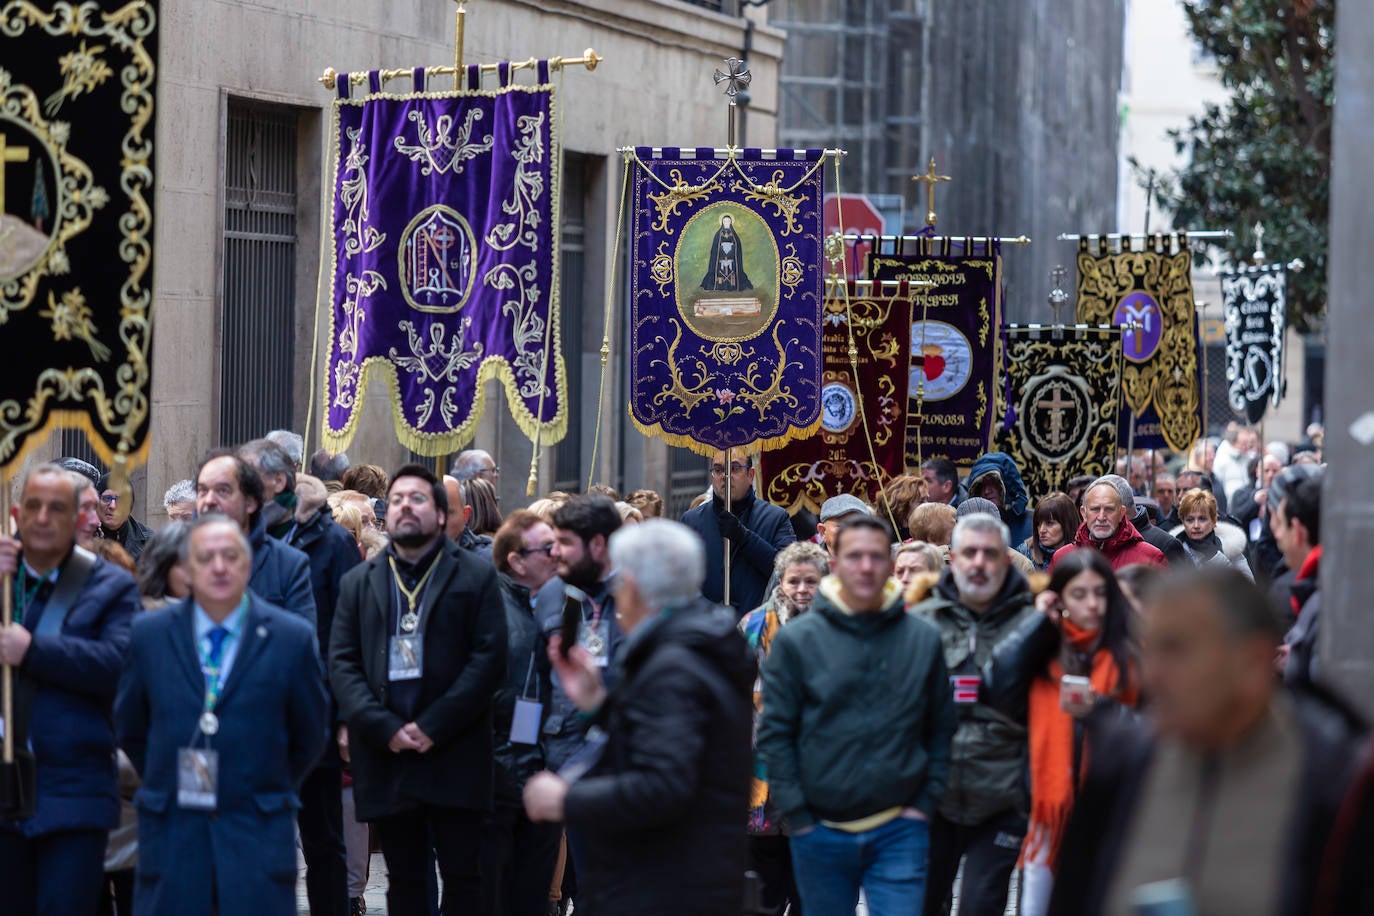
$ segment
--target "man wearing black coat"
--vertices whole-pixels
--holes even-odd
[[[617,607],[627,634],[620,683],[607,694],[597,664],[580,644],[563,657],[558,636],[551,641],[549,655],[571,696],[603,734],[558,774],[539,773],[526,784],[524,805],[532,821],[565,822],[585,835],[588,862],[579,903],[598,916],[640,916],[651,913],[703,916],[742,911],[748,838],[742,824],[750,787],[753,662],[732,613],[699,598],[706,562],[700,541],[684,526],[667,520],[651,520],[619,530],[611,539],[612,562],[618,570]]]
[[[427,916],[429,910],[426,868],[433,850],[444,884],[443,912],[451,915],[477,912],[482,904],[479,865],[483,821],[492,804],[492,699],[506,670],[507,636],[504,610],[494,568],[443,536],[448,497],[440,480],[423,465],[405,465],[393,475],[388,493],[387,528],[392,537],[388,549],[344,577],[331,635],[330,680],[347,726],[358,820],[375,823],[389,872],[388,912],[397,916]]]
[[[1209,566],[1164,580],[1144,614],[1144,686],[1153,703],[1153,723],[1088,720],[1094,753],[1064,838],[1049,913],[1066,916],[1129,915],[1144,894],[1169,893],[1190,912],[1259,914],[1370,913],[1369,880],[1347,880],[1367,874],[1369,849],[1347,845],[1331,858],[1329,841],[1339,823],[1345,836],[1369,836],[1368,800],[1342,812],[1365,738],[1362,724],[1330,699],[1279,689],[1273,676],[1273,656],[1282,631],[1279,615],[1262,589],[1233,569]]]
[[[682,515],[682,522],[698,534],[706,550],[706,572],[701,594],[709,601],[730,604],[741,617],[761,605],[764,600],[777,552],[796,540],[787,511],[760,498],[754,488],[756,471],[753,456],[733,452],[727,467],[726,452],[718,453],[710,468],[712,499]],[[725,602],[724,557],[728,540],[731,560],[729,601]],[[730,507],[725,504],[727,475],[730,483]]]
[[[238,448],[240,457],[254,467],[263,481],[266,503],[262,513],[267,535],[304,553],[308,561],[311,588],[315,606],[317,643],[322,653],[327,653],[335,608],[344,575],[363,560],[353,536],[334,521],[326,502],[327,490],[319,479],[294,472],[295,464],[284,448],[265,438],[251,441]],[[306,885],[312,916],[345,916],[348,910],[347,861],[343,830],[342,787],[342,763],[336,741],[330,740],[323,755],[300,788],[301,806],[298,818],[302,852],[306,867]],[[338,719],[331,697],[331,722]]]
[[[112,709],[132,621],[141,608],[135,582],[126,572],[76,547],[77,489],[70,473],[47,463],[31,469],[24,482],[16,512],[21,541],[0,534],[0,572],[12,574],[15,586],[14,623],[0,628],[0,661],[16,668],[13,720],[3,724],[12,731],[17,759],[31,751],[36,772],[36,808],[21,819],[0,819],[0,912],[15,916],[93,913],[99,898],[107,833],[120,822]]]

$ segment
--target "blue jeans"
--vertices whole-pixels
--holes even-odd
[[[871,916],[919,916],[922,912],[926,887],[929,846],[928,821],[900,817],[874,830],[853,834],[820,825],[810,832],[790,839],[796,881],[806,916],[853,916],[862,887]]]

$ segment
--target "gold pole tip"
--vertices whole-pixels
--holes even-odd
[[[585,60],[585,66],[588,71],[594,71],[598,65],[605,59],[596,53],[593,48],[589,47],[582,52]]]
[[[327,89],[332,90],[336,88],[338,75],[336,70],[332,67],[325,69],[317,81],[323,85]]]

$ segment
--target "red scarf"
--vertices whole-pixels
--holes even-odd
[[[1318,576],[1322,550],[1322,545],[1318,544],[1310,552],[1303,562],[1296,578],[1297,582],[1315,580]],[[1291,608],[1295,616],[1300,615],[1302,606],[1296,595],[1290,595]]]
[[[1051,663],[1046,677],[1037,677],[1031,684],[1028,696],[1028,713],[1031,792],[1030,822],[1022,852],[1022,863],[1039,860],[1048,847],[1047,865],[1053,870],[1077,790],[1073,782],[1074,718],[1060,708],[1061,680],[1065,671],[1057,658]],[[1062,637],[1079,653],[1092,653],[1091,687],[1099,697],[1110,697],[1130,707],[1138,703],[1138,689],[1134,670],[1123,679],[1110,652],[1097,646],[1102,631],[1084,631],[1065,617],[1062,622]],[[1087,754],[1085,750],[1080,773],[1086,772]]]

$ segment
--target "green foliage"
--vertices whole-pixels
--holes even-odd
[[[1326,304],[1326,267],[1334,65],[1335,0],[1182,0],[1192,33],[1203,48],[1215,57],[1221,80],[1233,96],[1223,105],[1210,105],[1184,129],[1171,132],[1178,151],[1191,159],[1173,178],[1169,203],[1177,224],[1230,228],[1236,235],[1221,246],[1233,263],[1247,262],[1255,246],[1254,224],[1264,224],[1263,247],[1271,260],[1302,258],[1306,269],[1289,277],[1289,318],[1299,330],[1308,330],[1321,320]]]

